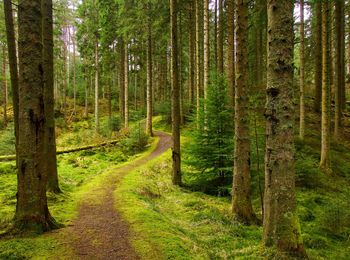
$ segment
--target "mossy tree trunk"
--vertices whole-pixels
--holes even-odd
[[[172,134],[173,141],[172,154],[172,166],[173,168],[172,181],[174,185],[182,185],[181,172],[181,164],[180,141],[180,91],[178,79],[178,60],[177,25],[177,0],[170,0],[170,12],[171,34],[171,71],[172,75],[171,79],[172,83]]]
[[[297,213],[295,187],[295,159],[294,136],[293,130],[294,124],[294,109],[292,93],[293,91],[293,51],[294,39],[293,26],[294,22],[293,15],[294,5],[293,1],[285,0],[269,0],[267,5],[268,7],[268,42],[267,87],[266,91],[267,95],[266,108],[265,114],[266,120],[266,142],[265,165],[265,185],[264,208],[263,241],[266,247],[275,247],[277,252],[276,260],[283,255],[305,257],[305,251],[303,245]]]
[[[3,123],[6,128],[8,119],[7,113],[7,109],[8,101],[7,103],[8,95],[8,91],[6,75],[6,46],[7,45],[3,44],[2,49],[2,59],[3,64],[2,69],[2,74],[3,82],[2,81],[3,88],[3,114],[4,112],[3,119]]]
[[[305,45],[304,18],[304,0],[300,0],[300,110],[299,131],[299,138],[304,141],[305,135]]]
[[[326,172],[330,171],[330,72],[330,53],[329,30],[329,23],[330,25],[329,16],[330,10],[329,6],[330,4],[328,0],[324,0],[322,3],[322,108],[321,131],[321,153],[320,168]]]
[[[60,192],[57,169],[56,146],[55,124],[54,111],[54,64],[53,41],[53,25],[52,0],[42,0],[43,28],[43,49],[44,71],[44,95],[45,117],[46,121],[45,136],[46,161],[45,159],[46,166],[46,170],[48,174],[48,184],[47,186],[48,190],[56,193]]]
[[[345,54],[345,41],[344,32],[345,28],[344,13],[344,0],[335,0],[335,16],[336,50],[335,56],[336,66],[335,76],[336,76],[334,91],[335,103],[334,135],[335,139],[338,139],[340,135],[340,131],[342,116],[342,111],[344,106],[343,103],[345,103],[345,58],[344,60]]]
[[[11,81],[12,93],[12,97],[14,116],[15,135],[16,143],[15,141],[16,147],[17,152],[18,140],[18,106],[19,102],[18,89],[18,75],[17,56],[16,43],[13,16],[12,4],[11,0],[4,0],[5,25],[6,27],[7,44],[9,61],[9,65]]]
[[[248,0],[236,0],[236,16],[237,20],[236,27],[236,46],[237,50],[236,67],[236,82],[235,105],[235,138],[234,161],[233,186],[233,198],[232,203],[233,217],[238,221],[248,224],[254,223],[256,219],[253,210],[251,201],[250,152],[249,116],[248,110],[249,96],[249,91],[248,52]]]
[[[321,110],[322,87],[322,5],[321,0],[316,0],[315,3],[315,12],[316,22],[314,34],[315,34],[315,47],[314,51],[315,63],[315,89],[314,110],[319,113]]]
[[[28,231],[43,232],[49,230],[54,227],[54,221],[49,212],[47,204],[46,189],[47,181],[45,145],[45,130],[46,126],[45,113],[44,88],[43,48],[42,41],[42,23],[41,0],[21,0],[18,7],[19,35],[19,121],[18,169],[19,167],[18,181],[17,204],[15,218],[15,227],[20,230]]]

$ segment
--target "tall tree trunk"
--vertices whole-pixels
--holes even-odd
[[[233,188],[232,192],[233,197],[232,202],[232,207],[234,219],[247,224],[251,224],[255,222],[256,218],[253,210],[251,201],[250,152],[249,114],[248,110],[249,96],[249,88],[248,51],[248,2],[246,1],[236,0],[236,16],[237,20],[236,27],[237,60],[236,65],[236,78],[237,80],[235,98],[235,138],[234,159]]]
[[[147,26],[148,35],[147,42],[147,99],[147,112],[146,129],[146,133],[151,136],[153,136],[152,124],[153,108],[153,104],[152,97],[153,99],[152,72],[152,40],[151,23],[151,19],[149,16],[148,20],[149,19]]]
[[[196,112],[197,128],[199,128],[200,107],[200,101],[201,83],[201,60],[200,62],[201,54],[200,56],[201,45],[200,22],[201,24],[200,15],[200,10],[201,6],[199,0],[195,0],[195,8],[196,16],[195,14],[196,20]]]
[[[178,51],[177,34],[177,0],[170,0],[171,41],[171,66],[172,78],[171,76],[172,84],[172,136],[173,140],[172,155],[172,164],[173,168],[172,183],[175,185],[182,185],[181,174],[181,165],[180,142],[180,91],[178,79],[178,56],[177,49]]]
[[[220,0],[214,0],[214,36],[213,45],[214,43],[214,52],[213,50],[214,58],[214,66],[216,71],[218,71],[218,15],[217,17],[218,9],[218,1]],[[209,34],[210,36],[210,32],[209,30]]]
[[[330,14],[329,4],[328,0],[324,0],[322,3],[322,111],[321,134],[321,155],[320,168],[325,171],[330,171],[330,79],[329,75],[330,71],[330,55],[329,32],[329,12]]]
[[[227,58],[227,73],[229,92],[230,101],[230,105],[233,109],[234,108],[235,104],[235,21],[234,17],[235,7],[235,0],[227,0],[227,27],[228,33]]]
[[[316,18],[315,35],[315,55],[314,53],[315,59],[315,90],[314,109],[317,113],[321,111],[322,86],[322,5],[320,0],[315,1],[315,14]]]
[[[268,247],[275,247],[277,251],[276,259],[280,259],[280,255],[305,256],[305,251],[303,247],[298,218],[296,210],[295,179],[295,154],[293,129],[294,121],[294,108],[292,95],[293,91],[293,25],[294,21],[293,16],[294,5],[293,1],[285,0],[269,0],[267,5],[268,7],[268,38],[267,91],[267,97],[265,114],[266,120],[266,143],[265,166],[265,183],[263,239],[264,245]]]
[[[85,99],[84,115],[84,117],[87,117],[88,115],[88,85],[91,79],[90,80],[90,76],[86,75],[85,74],[86,80],[84,85]]]
[[[223,74],[224,70],[224,59],[223,54],[224,56],[223,49],[223,26],[224,22],[223,5],[223,0],[218,0],[219,2],[219,11],[218,30],[218,36],[217,43],[218,53],[217,62],[218,72],[221,74]]]
[[[75,38],[73,35],[72,39],[73,47],[73,112],[75,115],[76,111],[76,98],[77,94],[76,83],[76,47]]]
[[[43,232],[49,230],[55,226],[54,221],[49,212],[47,204],[46,190],[47,180],[46,164],[47,156],[45,153],[45,130],[46,126],[45,119],[44,84],[44,75],[42,39],[42,25],[41,0],[24,0],[19,2],[18,10],[19,30],[19,123],[18,168],[19,172],[18,177],[18,183],[17,202],[15,218],[15,227],[20,230],[25,230],[39,232]]]
[[[128,94],[129,82],[128,78],[129,70],[129,64],[128,49],[128,45],[129,44],[125,43],[124,50],[124,56],[125,54],[124,61],[124,71],[125,69],[124,76],[124,116],[124,127],[127,128],[128,128],[129,115],[128,104]]]
[[[96,38],[95,41],[95,128],[96,132],[99,132],[99,63],[98,44],[98,38]]]
[[[15,32],[13,18],[13,13],[11,0],[4,0],[5,25],[6,27],[7,45],[8,49],[9,65],[11,81],[12,93],[12,97],[14,116],[15,139],[16,153],[17,155],[18,139],[18,107],[19,103],[18,86],[18,77],[17,54]]]
[[[304,141],[305,133],[305,81],[305,46],[304,41],[305,43],[304,22],[304,0],[300,0],[300,112],[299,133],[299,138]]]
[[[189,4],[189,27],[190,25],[189,32],[189,64],[188,81],[189,87],[188,85],[189,101],[192,110],[194,103],[194,96],[195,76],[195,18],[195,2],[193,2],[197,0],[191,0]]]
[[[335,22],[336,44],[336,54],[335,58],[336,64],[336,76],[334,92],[335,98],[335,106],[334,135],[335,139],[339,138],[340,133],[339,133],[341,125],[342,113],[343,107],[343,103],[345,100],[345,62],[344,58],[345,54],[345,44],[344,29],[345,25],[344,18],[344,0],[336,0],[335,3]]]
[[[119,105],[120,119],[123,120],[124,120],[125,116],[125,93],[124,89],[125,71],[125,56],[124,51],[125,53],[124,46],[124,42],[121,38],[119,46],[119,54],[120,60],[119,67],[120,65],[119,74],[119,85],[120,89],[119,98]]]
[[[52,192],[56,193],[60,192],[57,169],[56,146],[55,124],[54,111],[54,73],[54,56],[53,45],[54,47],[53,38],[53,25],[52,0],[42,0],[43,28],[43,49],[44,71],[44,101],[46,125],[45,132],[45,142],[44,144],[45,148],[46,160],[45,160],[48,179],[47,189]]]
[[[207,100],[207,91],[209,83],[209,68],[210,56],[210,52],[209,47],[210,49],[209,42],[209,0],[204,0],[204,10],[203,8],[204,14],[204,80],[203,84],[204,86],[204,100]]]
[[[6,75],[6,46],[4,43],[3,48],[3,85],[3,113],[4,111],[3,123],[5,128],[7,125],[8,118],[7,117],[7,111],[8,99],[7,101],[8,91]]]

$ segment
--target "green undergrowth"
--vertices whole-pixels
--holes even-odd
[[[117,207],[129,222],[134,232],[133,243],[139,254],[145,259],[228,259],[249,257],[257,259],[260,246],[261,234],[261,228],[256,226],[246,227],[236,223],[232,223],[230,217],[230,200],[207,195],[199,192],[192,192],[184,188],[174,187],[170,181],[171,166],[170,157],[170,151],[155,160],[148,163],[148,165],[127,175],[115,192]]]
[[[201,185],[194,169],[183,163],[182,170],[185,188],[174,187],[171,183],[171,154],[168,152],[151,162],[146,166],[132,172],[125,177],[115,193],[118,202],[115,206],[121,211],[132,227],[133,233],[132,241],[140,256],[146,259],[251,259],[270,258],[272,250],[264,251],[261,245],[262,227],[256,226],[243,226],[231,220],[231,204],[229,196],[220,197],[219,194],[206,194],[199,188],[194,188],[194,184]],[[320,136],[317,124],[307,128],[307,135],[305,141],[296,140],[296,178],[298,209],[303,241],[310,259],[350,259],[350,146],[345,142],[333,142],[331,154],[332,160],[332,174],[326,174],[319,170],[320,146]],[[252,132],[252,192],[253,206],[257,216],[261,218],[259,178],[263,192],[264,168],[264,124],[257,122],[257,139]],[[186,151],[187,142],[191,142],[190,135],[191,130],[185,127],[182,131],[182,149]],[[160,117],[156,124],[166,129]],[[259,158],[256,151],[256,144],[258,144]],[[230,187],[226,186],[229,194],[231,192]],[[259,172],[257,168],[258,160],[260,164]]]
[[[142,156],[148,155],[155,146],[156,138],[150,140],[151,144],[139,150],[130,150],[123,146],[124,138],[119,145],[100,148],[101,149],[83,151],[75,153],[62,155],[58,156],[58,167],[60,186],[62,190],[62,194],[48,194],[49,209],[53,217],[60,223],[68,226],[77,215],[77,206],[79,202],[87,198],[92,199],[97,198],[99,194],[93,194],[93,196],[87,196],[95,188],[99,185],[110,172],[123,165]],[[64,231],[55,232],[37,236],[0,240],[0,259],[70,259],[72,251],[68,244],[62,243],[62,236],[64,236]],[[0,234],[4,232],[9,228],[14,215],[16,203],[16,195],[17,183],[14,163],[0,163]]]

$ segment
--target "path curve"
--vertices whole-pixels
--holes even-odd
[[[171,136],[162,132],[154,132],[159,139],[156,149],[149,155],[138,159],[122,167],[118,168],[110,174],[96,187],[87,194],[79,206],[79,211],[77,219],[73,221],[72,225],[68,229],[67,234],[72,241],[72,246],[78,259],[139,259],[135,251],[132,247],[129,240],[129,227],[127,222],[123,220],[122,215],[116,210],[113,193],[121,179],[129,172],[143,165],[149,161],[157,157],[169,149],[171,145]]]

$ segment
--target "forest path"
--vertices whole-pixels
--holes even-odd
[[[79,210],[78,217],[67,230],[65,238],[66,242],[71,240],[71,244],[78,259],[140,259],[132,247],[129,240],[129,229],[128,224],[117,210],[115,206],[114,192],[118,184],[127,173],[143,165],[149,161],[157,157],[169,149],[171,145],[171,136],[161,132],[156,132],[155,135],[159,137],[157,147],[148,155],[135,160],[126,165],[112,171],[97,185],[92,188],[84,197],[79,206]]]

